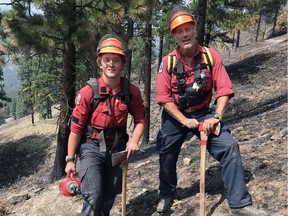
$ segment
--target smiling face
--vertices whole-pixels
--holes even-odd
[[[123,64],[121,56],[119,54],[109,53],[105,53],[101,55],[99,63],[100,68],[103,70],[103,74],[106,78],[110,78],[121,77],[121,72],[123,68]]]
[[[191,23],[185,23],[177,27],[173,32],[174,38],[176,42],[180,47],[180,48],[184,55],[188,52],[193,51],[194,47],[194,46],[196,43],[196,29],[194,25],[190,22]]]

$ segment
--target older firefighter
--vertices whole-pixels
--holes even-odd
[[[72,114],[71,131],[68,142],[68,154],[66,158],[67,165],[65,170],[67,173],[76,171],[74,156],[77,148],[81,143],[80,150],[80,165],[79,174],[81,182],[81,192],[84,199],[81,216],[108,216],[113,205],[116,195],[121,193],[121,185],[122,181],[121,174],[121,169],[119,165],[113,167],[111,163],[111,153],[127,149],[127,159],[139,150],[139,141],[143,133],[145,120],[145,110],[141,96],[140,90],[134,85],[129,83],[128,89],[130,94],[131,105],[127,104],[123,97],[122,81],[121,74],[125,64],[125,49],[122,41],[118,36],[111,34],[106,34],[99,42],[97,50],[97,62],[102,71],[102,75],[98,80],[98,89],[103,98],[94,111],[90,114],[91,105],[93,101],[93,91],[91,87],[87,85],[81,89],[75,100],[76,105]],[[134,122],[134,129],[131,137],[126,147],[126,144],[129,138],[126,131],[128,112],[133,116]],[[81,137],[86,139],[81,142]]]
[[[209,134],[217,123],[221,122],[221,131],[219,136],[212,134],[209,137],[207,148],[212,157],[220,162],[221,171],[222,177],[227,194],[228,203],[230,207],[231,215],[266,215],[264,211],[258,210],[252,208],[252,202],[244,180],[244,171],[241,159],[238,143],[233,139],[227,126],[222,121],[222,117],[229,100],[234,96],[230,79],[224,67],[220,56],[217,51],[211,48],[208,51],[197,43],[196,38],[196,22],[191,14],[183,7],[176,6],[171,10],[169,29],[178,47],[162,59],[157,77],[157,95],[156,100],[159,105],[163,107],[161,128],[157,136],[157,149],[159,153],[159,158],[160,168],[159,175],[160,183],[159,187],[160,199],[156,210],[160,213],[168,211],[176,191],[177,179],[176,166],[181,147],[187,134],[191,132],[199,138],[198,123],[203,122],[204,133]],[[212,98],[212,90],[215,89],[216,109],[213,111],[210,105]],[[175,56],[177,60],[172,72],[170,68],[174,64],[171,56]]]

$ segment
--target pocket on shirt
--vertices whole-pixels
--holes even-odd
[[[91,123],[93,127],[98,128],[105,128],[109,123],[110,118],[109,113],[108,106],[107,108],[106,104],[102,104],[100,103],[96,109],[94,111],[91,118]]]

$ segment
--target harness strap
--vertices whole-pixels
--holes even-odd
[[[168,72],[172,78],[174,75],[174,69],[176,65],[176,60],[177,60],[175,55],[169,55],[168,58]]]
[[[128,107],[128,111],[131,112],[132,108],[131,101],[131,94],[129,92],[129,86],[130,82],[129,79],[125,78],[126,77],[121,77],[121,87],[122,89],[121,96],[123,96],[126,103]]]
[[[101,100],[102,99],[106,97],[100,95],[99,92],[99,87],[97,78],[90,78],[87,82],[88,85],[92,88],[93,92],[93,99],[90,110],[90,114],[92,114],[92,113],[96,108],[99,104]],[[89,117],[90,119],[90,116]]]
[[[88,125],[87,128],[87,132],[88,138],[86,139],[93,140],[98,140],[100,149],[100,152],[106,152],[108,147],[113,153],[113,150],[117,150],[118,147],[120,142],[120,139],[124,141],[122,142],[127,142],[128,140],[126,129],[126,127],[113,128],[109,128],[102,130],[91,127],[93,126]],[[92,134],[97,134],[97,136],[96,137]],[[113,143],[111,146],[111,141],[113,141]],[[107,142],[108,140],[108,144]]]
[[[210,49],[204,46],[205,52],[199,52],[201,53],[197,54],[201,56],[203,53],[204,63],[194,64],[195,65],[193,69],[184,72],[188,73],[192,72],[196,70],[198,70],[198,68],[203,69],[207,68],[211,73],[212,69],[212,68],[214,64],[212,56],[209,50]],[[176,62],[178,63],[176,56],[177,55],[169,55],[168,57],[167,70],[172,78],[175,72]],[[201,57],[199,57],[200,59],[201,61]],[[195,59],[197,57],[196,55]]]
[[[117,149],[119,145],[119,141],[118,132],[116,131],[114,143],[111,149],[111,152],[113,152],[117,151]]]
[[[194,66],[195,64],[196,68],[194,68],[194,80],[196,83],[200,83],[201,78],[200,75],[201,66],[200,68],[201,59],[201,55],[202,53],[201,52],[197,54],[194,58]]]
[[[177,70],[176,74],[177,78],[177,84],[178,90],[180,94],[184,94],[185,92],[185,76],[184,67],[182,63],[178,58],[177,61]]]
[[[107,148],[106,149],[106,144],[104,136],[104,131],[102,130],[99,135],[98,140],[99,142],[100,152],[106,152]]]
[[[204,52],[204,62],[206,63],[207,67],[208,70],[212,72],[212,68],[214,64],[213,59],[209,50],[207,47],[204,47],[204,48],[206,52]]]

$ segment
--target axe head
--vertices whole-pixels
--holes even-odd
[[[112,161],[112,165],[113,167],[125,161],[126,159],[127,161],[127,155],[128,151],[126,150],[118,152],[115,153],[112,153],[111,159]]]
[[[217,136],[219,135],[221,130],[221,126],[220,122],[216,124],[215,127],[215,129],[211,132]]]

